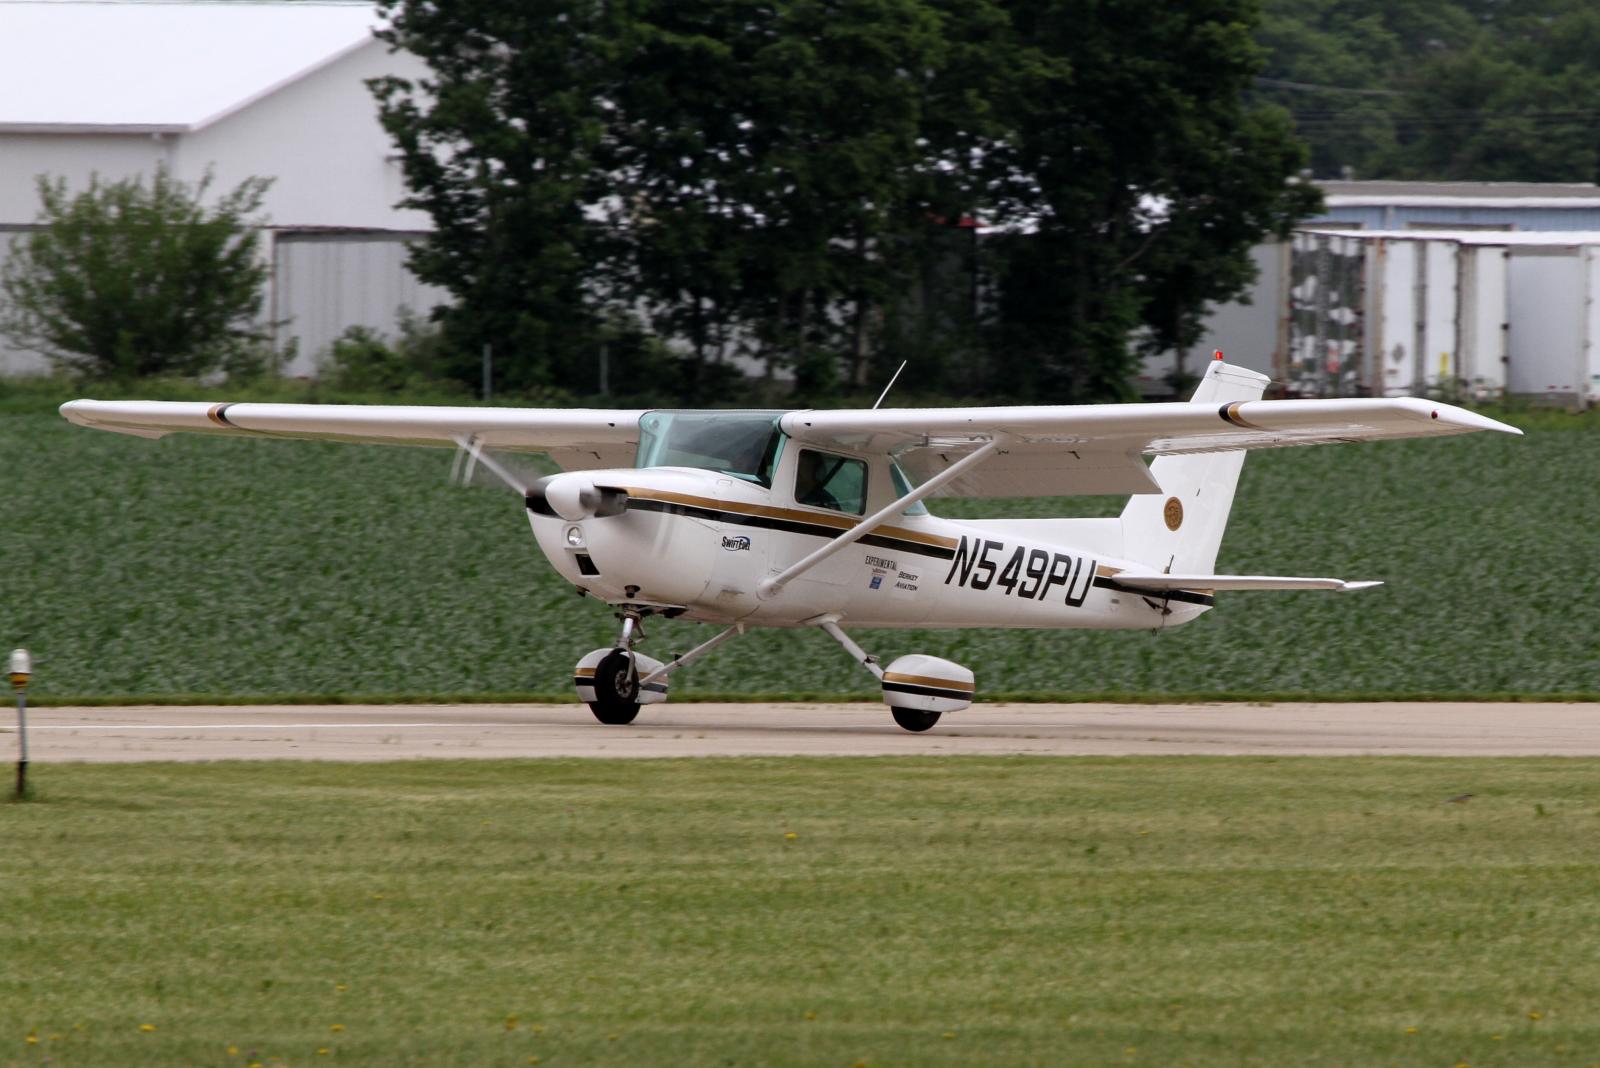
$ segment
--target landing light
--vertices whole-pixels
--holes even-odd
[[[580,527],[576,526],[569,526],[565,533],[565,540],[569,547],[577,548],[584,546],[584,536]]]

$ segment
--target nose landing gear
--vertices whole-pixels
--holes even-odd
[[[639,678],[631,653],[622,649],[614,649],[607,653],[594,668],[592,678],[594,699],[588,702],[593,714],[601,723],[611,725],[624,725],[632,722],[636,717],[640,706],[638,698],[640,693]]]
[[[598,721],[608,725],[625,725],[634,721],[642,705],[666,700],[668,687],[666,674],[656,675],[663,666],[660,662],[636,652],[633,646],[645,638],[640,623],[645,612],[635,608],[626,608],[620,615],[622,626],[617,645],[594,650],[580,660],[574,672],[574,683],[580,698],[587,704]]]

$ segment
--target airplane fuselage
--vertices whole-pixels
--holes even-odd
[[[615,604],[650,605],[694,621],[796,627],[829,612],[854,627],[965,627],[1155,629],[1185,623],[1205,611],[1212,599],[1207,591],[1173,591],[1169,597],[1119,588],[1114,576],[1137,565],[1085,547],[1029,536],[1024,522],[951,520],[927,514],[902,516],[867,535],[764,599],[759,584],[855,526],[861,516],[796,503],[780,470],[771,487],[687,467],[587,471],[575,476],[627,494],[622,513],[573,521],[530,507],[529,520],[542,551],[565,579],[594,597]]]

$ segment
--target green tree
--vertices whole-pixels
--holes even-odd
[[[1262,58],[1250,35],[1256,11],[1252,0],[1125,4],[1056,0],[1015,0],[1009,5],[1018,42],[1025,53],[1004,136],[985,157],[1002,195],[997,201],[1001,221],[1029,231],[1000,243],[997,365],[1007,391],[1048,401],[1083,401],[1127,395],[1132,368],[1129,338],[1141,326],[1158,349],[1192,344],[1207,302],[1228,299],[1250,280],[1249,249],[1267,233],[1284,231],[1319,201],[1315,190],[1289,182],[1304,158],[1281,112],[1250,110],[1243,101]]]
[[[1408,75],[1402,122],[1407,135],[1392,160],[1395,177],[1500,181],[1595,181],[1600,167],[1600,142],[1594,129],[1600,120],[1600,13],[1587,4],[1509,4],[1484,23],[1484,30],[1471,47],[1432,54]]]
[[[587,367],[597,352],[602,321],[599,301],[604,229],[594,210],[610,192],[597,154],[609,126],[607,91],[613,84],[622,7],[581,0],[554,0],[536,5],[505,0],[469,0],[447,4],[384,0],[378,6],[388,25],[378,36],[426,61],[431,75],[419,81],[386,76],[373,82],[382,124],[397,146],[410,193],[403,204],[429,212],[435,228],[427,240],[413,245],[409,265],[418,278],[450,290],[457,304],[443,311],[446,329],[463,360],[457,376],[472,380],[483,344],[494,346],[495,389],[569,384],[593,378]]]
[[[96,376],[129,378],[160,373],[197,374],[211,369],[266,337],[261,331],[262,292],[270,270],[259,254],[258,212],[271,180],[252,177],[208,204],[210,174],[191,187],[159,167],[147,185],[142,176],[109,182],[93,176],[86,190],[72,194],[64,179],[39,178],[40,228],[16,240],[0,277],[0,329],[15,345],[36,350],[67,368]]]

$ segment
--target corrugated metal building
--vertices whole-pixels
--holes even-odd
[[[272,228],[267,251],[279,273],[268,301],[281,346],[298,350],[289,373],[311,373],[317,353],[350,324],[392,332],[401,304],[424,312],[446,296],[417,282],[402,266],[404,245],[430,226],[426,214],[396,209],[405,188],[365,79],[387,74],[422,75],[421,62],[372,38],[376,10],[367,2],[170,2],[84,2],[80,0],[0,0],[0,39],[7,44],[7,61],[0,65],[0,253],[38,218],[37,175],[65,177],[72,189],[83,189],[93,173],[109,180],[149,173],[162,163],[179,179],[194,183],[211,171],[215,190],[231,189],[250,175],[275,178],[263,208]],[[46,366],[39,354],[8,350],[0,340],[0,371],[29,371]]]
[[[1600,231],[1600,186],[1584,183],[1409,182],[1393,181],[1329,181],[1318,183],[1325,196],[1326,211],[1306,226],[1374,230],[1444,229],[1551,230]]]

